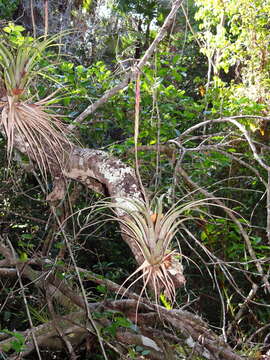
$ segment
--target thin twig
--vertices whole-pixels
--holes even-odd
[[[227,331],[227,335],[229,336],[233,330],[235,325],[239,322],[237,321],[240,320],[246,309],[246,308],[250,302],[254,297],[256,294],[259,287],[257,284],[253,283],[252,286],[252,287],[248,295],[242,304],[239,305],[239,309],[233,320],[230,324]]]
[[[34,11],[33,4],[33,0],[31,0],[30,3],[31,11],[31,15],[33,30],[33,37],[36,38],[36,29],[35,20]]]
[[[58,333],[60,338],[64,343],[68,351],[70,358],[70,360],[76,360],[76,355],[71,343],[70,342],[68,338],[62,330],[60,326],[54,310],[54,308],[51,295],[47,290],[46,293],[46,297],[49,311],[52,317],[53,321],[53,325]]]
[[[79,271],[76,264],[75,258],[68,239],[65,232],[62,227],[62,225],[55,211],[54,210],[54,215],[56,220],[58,223],[59,228],[64,238],[66,247],[67,247],[69,254],[70,257],[72,261],[80,286],[85,305],[85,310],[88,318],[91,324],[95,330],[103,355],[105,359],[106,360],[108,360],[103,343],[103,339],[101,335],[100,331],[95,322],[91,314],[88,304],[88,302],[85,290],[82,281]]]
[[[138,72],[136,81],[135,98],[135,111],[134,132],[134,139],[135,159],[135,167],[136,175],[138,179],[141,191],[144,196],[145,201],[147,201],[147,200],[146,196],[139,169],[138,152],[138,144],[139,130],[140,110],[140,72],[139,74]]]
[[[42,360],[38,344],[37,340],[35,335],[34,328],[31,315],[25,293],[24,284],[23,286],[20,270],[18,265],[16,265],[16,270],[20,287],[24,303],[27,315],[31,330],[31,336],[32,336],[35,347],[37,354],[39,360]],[[7,239],[8,244],[12,252],[14,258],[15,260],[16,256],[12,243]]]
[[[48,0],[44,0],[44,38],[46,38],[48,34]]]
[[[269,169],[267,173],[268,177],[268,186],[266,188],[267,198],[266,202],[267,216],[267,223],[266,230],[269,246],[270,244],[270,171]]]

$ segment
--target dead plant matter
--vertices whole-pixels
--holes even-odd
[[[7,38],[2,38],[0,44],[0,54],[1,82],[4,89],[4,96],[2,95],[0,106],[2,109],[0,124],[3,128],[7,139],[7,153],[8,161],[10,162],[17,135],[25,140],[25,147],[27,155],[36,161],[43,175],[55,164],[63,166],[67,158],[66,151],[72,146],[67,136],[67,131],[57,115],[52,112],[49,103],[55,101],[55,92],[44,99],[36,102],[32,102],[33,96],[29,90],[33,81],[37,76],[42,74],[39,68],[39,62],[45,51],[50,47],[55,45],[58,35],[47,39],[43,38],[35,39],[27,37],[20,41],[15,43]]]

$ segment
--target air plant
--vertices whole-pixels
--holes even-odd
[[[181,263],[182,255],[180,249],[176,250],[172,248],[172,242],[182,223],[186,221],[195,218],[189,213],[193,210],[197,210],[201,206],[209,205],[206,200],[200,200],[173,205],[169,210],[164,211],[164,195],[149,203],[132,199],[116,199],[115,203],[108,204],[107,206],[113,209],[118,216],[113,218],[118,220],[122,226],[122,231],[134,240],[144,259],[143,263],[126,279],[123,285],[131,278],[140,272],[142,273],[128,288],[142,278],[144,283],[140,296],[146,290],[146,286],[151,283],[154,291],[156,301],[163,290],[167,298],[173,303],[176,296],[176,289],[185,283],[185,279],[183,273],[183,268]]]
[[[0,120],[0,127],[2,126],[7,139],[7,156],[10,164],[12,152],[17,138],[24,141],[24,148],[29,157],[34,158],[44,176],[46,169],[50,170],[50,165],[56,163],[62,165],[66,157],[65,151],[71,144],[67,138],[65,129],[58,116],[49,111],[49,107],[48,103],[54,101],[55,92],[41,101],[32,102],[33,96],[30,95],[29,88],[36,76],[42,74],[38,68],[38,64],[45,50],[54,45],[58,35],[48,39],[42,37],[38,39],[26,38],[17,44],[5,38],[1,37],[0,48],[0,69],[2,69],[2,77],[0,72],[2,87],[2,96],[0,100],[0,110],[2,107],[2,112]]]

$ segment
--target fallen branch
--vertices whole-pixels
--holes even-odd
[[[196,353],[209,359],[232,360],[241,360],[242,358],[238,355],[198,317],[187,311],[179,310],[168,310],[161,306],[152,303],[148,300],[137,295],[131,292],[109,280],[103,278],[89,271],[79,268],[78,270],[86,275],[86,279],[106,286],[110,291],[115,292],[123,293],[130,299],[114,300],[107,299],[102,302],[96,303],[87,303],[88,310],[92,313],[97,311],[101,314],[105,311],[103,317],[93,320],[98,324],[105,329],[112,324],[111,319],[106,316],[106,310],[121,312],[124,316],[132,321],[136,318],[138,327],[141,331],[140,335],[134,333],[128,329],[123,333],[121,329],[117,329],[116,339],[128,345],[135,344],[142,345],[151,351],[150,359],[157,360],[166,358],[165,349],[161,348],[157,343],[154,334],[150,337],[148,326],[153,326],[160,325],[160,329],[164,329],[164,323],[170,324],[173,328],[169,331],[170,327],[166,327],[164,338],[165,339],[171,336],[176,336],[175,329],[181,333],[174,339],[178,345],[191,348]],[[86,328],[85,325],[86,316],[85,309],[85,300],[80,294],[76,294],[65,281],[61,280],[53,275],[53,270],[45,271],[32,270],[29,264],[21,264],[21,268],[18,264],[16,268],[21,269],[21,276],[29,278],[37,286],[41,288],[54,289],[55,293],[49,292],[49,296],[57,301],[61,298],[60,293],[72,303],[84,311],[75,312],[63,317],[55,315],[54,320],[21,333],[27,340],[25,349],[23,355],[29,354],[34,348],[33,340],[30,337],[30,333],[34,335],[38,346],[55,346],[58,344],[62,349],[63,343],[58,341],[59,332],[63,334],[71,345],[78,345],[85,337],[89,331],[94,334],[94,330],[89,322]],[[0,341],[0,349],[2,352],[6,345],[12,343],[13,337]],[[41,260],[37,260],[37,264],[41,265]],[[57,321],[58,329],[53,324]],[[4,244],[1,248],[5,250]],[[140,302],[137,310],[138,301]],[[7,251],[5,255],[9,255]]]

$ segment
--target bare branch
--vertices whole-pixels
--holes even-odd
[[[135,67],[131,69],[131,71],[125,76],[124,80],[113,88],[105,92],[103,96],[98,100],[94,103],[87,107],[74,121],[76,123],[81,123],[86,117],[94,112],[98,108],[102,105],[107,102],[107,100],[116,94],[127,86],[130,81],[136,77],[136,74],[139,73],[148,60],[152,55],[157,47],[157,46],[162,40],[173,21],[176,14],[183,0],[175,0],[173,4],[170,12],[165,20],[156,37],[141,59]],[[68,128],[74,129],[74,125],[72,125]]]

